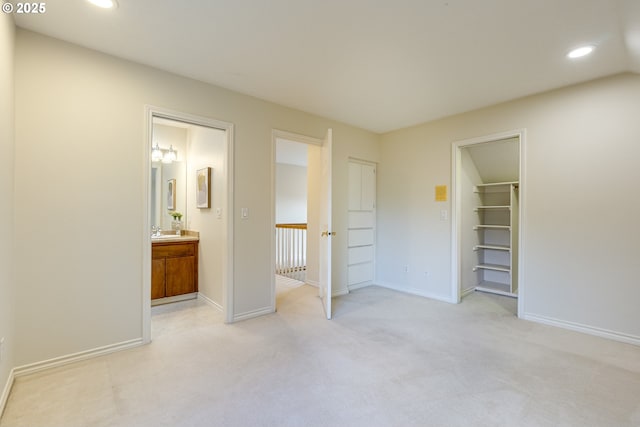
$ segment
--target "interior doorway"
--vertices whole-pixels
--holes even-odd
[[[452,246],[452,294],[455,301],[460,302],[462,298],[472,292],[477,291],[517,298],[518,313],[522,313],[524,296],[522,278],[523,215],[524,211],[523,200],[524,184],[523,179],[525,134],[524,129],[453,143],[453,166],[452,217],[453,221]]]
[[[144,342],[151,342],[152,226],[166,229],[171,226],[167,216],[177,213],[182,214],[182,226],[200,233],[200,260],[196,266],[197,276],[202,276],[203,281],[198,280],[198,290],[194,295],[222,311],[226,322],[233,322],[233,124],[212,119],[173,111],[157,107],[146,106],[145,113],[147,123],[144,150],[145,196],[142,239],[143,251],[143,270],[142,293],[142,325]],[[206,204],[202,200],[200,188],[200,175],[208,171]],[[174,155],[173,163],[153,162],[153,157],[159,153]],[[172,136],[171,141],[178,141],[175,146],[160,146],[159,133]],[[184,144],[179,147],[179,139],[184,139]],[[184,164],[180,165],[177,159],[182,159]],[[161,170],[165,163],[168,170]],[[215,264],[215,271],[208,271]],[[175,136],[184,134],[184,138]]]
[[[274,235],[273,233],[271,264],[273,269],[271,291],[274,312],[277,308],[277,288],[298,286],[304,284],[317,287],[327,318],[331,318],[331,264],[330,256],[332,231],[330,219],[331,203],[330,189],[331,167],[331,130],[329,129],[325,140],[278,130],[273,130],[272,141],[272,204]]]
[[[275,210],[276,258],[275,265],[276,297],[308,282],[317,286],[317,280],[313,281],[317,269],[315,260],[308,258],[307,238],[308,230],[309,193],[311,193],[312,217],[313,213],[314,191],[308,187],[313,184],[314,180],[309,181],[309,158],[314,154],[308,149],[310,145],[281,138],[276,138],[275,157]],[[312,164],[311,172],[315,171]]]

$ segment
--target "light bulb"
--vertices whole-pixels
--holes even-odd
[[[579,58],[587,55],[593,52],[594,48],[594,46],[583,46],[570,51],[567,55],[568,58],[573,59]]]

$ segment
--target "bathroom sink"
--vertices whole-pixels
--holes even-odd
[[[152,236],[151,235],[152,240],[156,240],[173,239],[180,238],[184,236],[172,234],[166,234],[168,235]]]

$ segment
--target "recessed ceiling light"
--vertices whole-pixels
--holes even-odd
[[[593,52],[594,48],[594,46],[585,46],[577,48],[571,51],[567,54],[567,58],[574,59],[586,56]]]
[[[101,8],[110,9],[110,8],[114,8],[118,5],[117,4],[115,0],[88,0],[90,3]]]

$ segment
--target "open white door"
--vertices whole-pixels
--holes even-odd
[[[331,215],[332,155],[332,129],[328,129],[327,134],[322,146],[322,166],[321,183],[320,210],[319,221],[321,233],[320,241],[319,280],[320,284],[319,293],[327,318],[331,320],[331,298],[332,294],[331,275],[331,248],[332,236],[336,234],[332,232]]]

